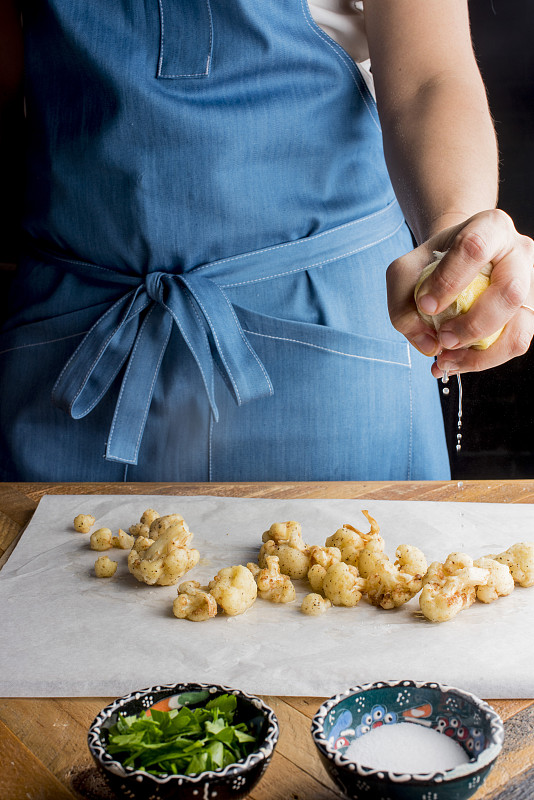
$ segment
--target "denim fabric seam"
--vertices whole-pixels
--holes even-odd
[[[409,345],[407,345],[407,350],[410,370],[408,375],[409,387],[409,401],[410,409],[409,432],[409,445],[407,469],[407,480],[411,480],[413,453],[413,396],[412,373],[412,363]]]
[[[246,281],[241,281],[233,283],[223,283],[218,285],[225,288],[247,285],[263,281],[286,276],[292,274],[305,270],[316,268],[351,256],[382,243],[396,234],[405,223],[404,220],[397,226],[397,228],[383,237],[377,240],[350,251],[345,252],[329,259],[282,272],[257,278],[253,278]]]
[[[78,418],[82,418],[92,411],[104,396],[115,379],[116,376],[121,369],[128,357],[129,353],[127,351],[119,364],[116,374],[110,379],[97,397],[92,400],[86,408],[81,411]],[[80,391],[70,407],[71,409],[79,395],[83,390],[85,383],[85,381]]]
[[[130,279],[130,285],[134,285],[132,281],[136,279],[137,276],[126,275],[111,268],[99,265],[92,262],[76,259],[70,259],[51,252],[50,255],[56,260],[66,263],[72,264],[76,266],[86,266],[92,269],[95,269],[111,273],[116,277],[122,277]],[[36,249],[36,254],[42,255],[45,259],[48,254],[43,252],[42,254],[38,249]],[[47,266],[53,266],[44,261],[43,263]]]
[[[224,291],[219,286],[219,288],[227,303],[234,319],[240,336],[253,357],[254,357],[264,375],[266,381],[269,387],[269,396],[274,395],[274,388],[267,372],[264,366],[247,339],[237,317],[234,307]]]
[[[19,345],[0,351],[0,355],[17,350],[59,342],[72,338],[85,335],[90,331],[83,331],[78,333],[72,334],[67,336],[45,341],[35,342],[27,344]],[[9,334],[12,331],[8,331]]]
[[[117,331],[119,325],[109,335],[105,341],[103,342],[98,354],[88,369],[77,393],[72,400],[69,406],[70,413],[74,404],[83,390],[88,379],[109,343]],[[75,357],[78,351],[78,347],[65,364],[53,387],[53,392],[54,392],[63,375]],[[123,297],[111,306],[99,319],[97,325],[120,304],[125,299]],[[140,309],[140,312],[144,310],[151,301],[148,298],[148,302]],[[132,291],[132,295],[136,292]]]
[[[171,316],[175,321],[191,353],[194,354],[194,349],[188,337],[178,323],[178,321],[171,308],[161,300],[161,304],[171,315]],[[205,388],[209,397],[212,386],[209,385],[206,375],[199,361],[195,358],[198,367],[201,373]],[[201,319],[193,303],[188,295],[186,294],[186,298],[190,304],[193,311],[198,320],[202,331],[203,327]],[[209,344],[205,342],[208,351],[209,353]],[[207,337],[204,332],[205,339]],[[211,352],[210,357],[211,359]]]
[[[277,250],[298,245],[304,242],[315,241],[325,236],[352,226],[357,226],[366,223],[375,218],[390,211],[393,205],[397,205],[396,201],[393,201],[385,207],[364,217],[340,225],[309,237],[298,239],[292,241],[270,246],[262,249],[235,255],[196,267],[190,271],[196,273],[200,271],[241,259],[254,257],[258,255]],[[382,239],[365,246],[372,246],[387,238],[397,232],[404,223],[404,218],[399,226],[391,233]],[[225,286],[232,284],[221,284]]]
[[[161,28],[161,36],[160,55],[158,61],[157,77],[162,79],[208,77],[210,70],[212,45],[213,39],[213,22],[209,0],[204,0],[207,9],[210,22],[209,52],[207,58],[205,71],[201,73],[181,74],[168,74],[161,71],[163,62],[164,48],[164,14],[162,0],[158,0],[160,12]]]
[[[301,0],[301,5],[306,22],[313,32],[332,49],[332,50],[349,72],[353,81],[354,82],[372,120],[376,128],[381,132],[381,128],[371,111],[368,103],[363,93],[357,77],[353,72],[352,66],[347,59],[350,58],[344,49],[339,46],[335,41],[326,35],[318,25],[311,23],[304,4],[305,0]],[[355,70],[357,67],[353,61]],[[308,11],[309,14],[309,6]]]
[[[377,358],[335,350],[324,346],[288,337],[275,336],[250,330],[247,330],[247,333],[265,338],[282,341],[285,341],[309,347],[328,352],[345,357],[399,366],[411,369],[411,362],[409,358],[409,349],[408,352],[408,363],[404,362],[396,361],[389,359]]]
[[[113,421],[110,430],[108,442],[108,453],[111,458],[119,458],[112,453],[109,443],[112,440],[119,407],[126,382],[137,347],[142,337],[139,335],[136,340],[127,369],[124,376],[116,406]],[[145,423],[151,403],[153,390],[170,336],[171,326],[165,342],[161,349],[158,361],[153,376],[147,402],[145,406],[143,417],[143,423]],[[126,464],[136,464],[140,445],[144,431],[144,424],[141,424],[134,452],[134,458],[131,460],[123,459]],[[146,316],[141,327],[140,334],[145,326],[156,307],[155,303]]]

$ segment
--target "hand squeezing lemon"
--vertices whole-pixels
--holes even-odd
[[[469,310],[476,299],[488,288],[493,265],[490,261],[479,273],[474,279],[456,298],[448,307],[438,314],[432,315],[427,314],[418,309],[419,316],[438,331],[443,323],[450,319],[455,318]],[[414,296],[416,301],[421,284],[436,268],[445,254],[444,252],[434,251],[435,260],[424,268],[415,287]],[[496,332],[472,344],[472,348],[482,350],[489,348],[498,338],[502,332],[504,325]]]

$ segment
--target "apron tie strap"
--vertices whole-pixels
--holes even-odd
[[[321,268],[374,246],[394,235],[405,223],[399,204],[394,199],[389,205],[367,216],[314,235],[207,263],[180,274],[159,271],[137,276],[53,253],[30,245],[30,251],[43,263],[77,275],[81,280],[125,287],[125,294],[98,319],[62,370],[53,390],[53,401],[75,419],[84,417],[98,404],[127,362],[107,442],[106,459],[135,465],[158,374],[174,323],[180,331],[200,371],[213,416],[218,421],[214,387],[214,362],[218,367],[238,405],[273,394],[273,387],[264,366],[248,341],[225,289],[277,278],[303,270]]]
[[[86,416],[100,401],[118,375],[124,364],[128,361],[115,409],[106,447],[106,459],[135,465],[161,363],[171,334],[173,323],[177,326],[199,368],[214,418],[219,420],[214,389],[214,360],[238,405],[273,393],[273,387],[264,366],[248,341],[229,300],[222,289],[205,275],[153,272],[145,276],[144,280],[128,277],[125,282],[137,284],[100,317],[86,335],[63,369],[54,387],[52,395],[53,402],[76,419]]]

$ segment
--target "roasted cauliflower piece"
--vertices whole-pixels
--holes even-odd
[[[109,528],[103,527],[91,534],[90,541],[90,548],[94,550],[101,551],[109,549],[113,547],[112,540],[112,533]]]
[[[84,533],[88,533],[95,522],[95,517],[91,515],[85,514],[78,514],[74,519],[73,523],[74,529],[78,532]]]
[[[193,534],[179,522],[175,522],[160,533],[157,539],[139,536],[128,557],[128,567],[130,571],[139,581],[152,585],[171,585],[176,583],[184,574],[198,563],[200,556],[198,550],[187,546]]]
[[[259,569],[255,577],[259,596],[263,599],[268,600],[274,603],[287,603],[291,602],[296,598],[295,589],[289,576],[280,572],[279,561],[278,556],[266,556],[266,568]],[[249,564],[247,567],[250,570]]]
[[[208,589],[218,604],[228,616],[235,616],[243,613],[255,602],[257,595],[257,587],[256,582],[250,570],[246,566],[238,565],[221,569],[209,584]]]
[[[96,577],[101,578],[105,578],[113,576],[117,570],[118,562],[112,560],[107,556],[100,556],[96,561],[94,567]]]
[[[140,521],[141,524],[146,524],[150,527],[156,518],[160,518],[160,514],[152,508],[148,508],[150,509],[145,510],[141,516]]]
[[[367,575],[366,591],[369,602],[384,609],[390,609],[401,606],[412,598],[422,589],[423,577],[427,570],[427,564],[424,554],[418,548],[408,545],[400,545],[396,551],[396,561],[392,563],[384,553],[376,562],[376,570]]]
[[[327,609],[331,607],[332,603],[329,599],[323,597],[317,593],[308,593],[303,599],[301,606],[301,611],[305,614],[312,616],[319,616],[326,612]]]
[[[360,600],[365,589],[365,580],[360,577],[356,567],[341,562],[337,562],[328,568],[322,584],[322,589],[325,597],[331,601],[333,605],[351,607],[357,605]]]
[[[396,557],[395,565],[403,572],[413,575],[421,575],[422,578],[426,573],[428,567],[426,558],[423,552],[418,548],[412,545],[401,544],[397,548],[395,553]]]
[[[508,566],[515,583],[523,587],[529,587],[534,585],[534,542],[521,542],[513,545],[503,552],[497,555],[487,556],[498,562]]]
[[[258,558],[258,563],[261,568],[265,568],[267,564],[266,557],[271,556],[278,556],[279,560],[280,571],[293,579],[306,577],[310,564],[310,549],[302,538],[302,533],[300,523],[293,521],[282,523],[273,523],[268,531],[263,534],[262,539],[263,543]]]
[[[490,603],[494,601],[499,597],[508,595],[513,591],[515,584],[513,577],[508,566],[493,559],[488,557],[482,557],[474,561],[474,567],[485,569],[489,571],[487,583],[483,585],[477,586],[476,593],[477,599],[485,603]]]
[[[314,564],[308,571],[307,577],[311,587],[315,593],[321,592],[323,588],[323,582],[327,572],[326,568],[319,564]]]
[[[173,613],[177,618],[186,619],[193,621],[204,621],[214,617],[217,613],[217,603],[213,595],[201,588],[199,582],[195,581],[188,581],[181,584],[178,589],[178,595],[173,604]]]
[[[134,546],[135,542],[135,537],[127,533],[123,530],[119,528],[118,535],[112,538],[112,546],[116,548],[125,550],[130,549]]]
[[[139,523],[133,524],[129,529],[130,534],[136,537],[140,535],[147,537],[151,537],[150,531],[150,527],[154,520],[160,517],[159,513],[153,509],[147,509],[142,513]],[[156,538],[155,536],[150,538]]]
[[[302,531],[300,523],[293,521],[286,522],[276,522],[271,525],[269,530],[262,533],[262,542],[264,543],[270,540],[274,541],[278,544],[286,544],[295,543],[298,539],[302,545],[302,549],[307,548],[302,539]]]
[[[142,536],[146,538],[149,537],[150,531],[150,527],[146,524],[140,523],[136,523],[131,525],[128,530],[131,535],[135,537]]]
[[[350,565],[358,567],[359,556],[363,548],[372,540],[382,543],[381,549],[384,550],[384,541],[380,535],[378,523],[372,518],[367,510],[363,510],[362,512],[369,522],[371,527],[369,533],[363,533],[350,524],[346,523],[332,535],[326,539],[326,547],[338,547],[341,552],[341,560]]]
[[[382,563],[388,561],[388,557],[384,552],[384,543],[383,539],[371,539],[360,551],[357,561],[358,570],[361,576],[366,578],[377,571]]]
[[[335,563],[341,561],[341,551],[338,547],[332,546],[327,546],[323,547],[314,545],[309,548],[310,558],[310,568],[317,564],[327,569]]]
[[[182,532],[183,543],[185,547],[193,537],[183,517],[179,513],[164,516],[163,517],[159,516],[152,521],[149,528],[149,537],[156,540],[165,532],[170,529],[176,530],[180,529]]]
[[[334,564],[341,562],[341,552],[339,548],[332,546],[318,547],[313,545],[310,549],[310,567],[307,574],[308,580],[314,592],[318,592],[322,591],[323,582],[328,568]]]
[[[423,579],[423,588],[420,595],[419,602],[421,610],[425,617],[433,622],[441,622],[450,620],[464,609],[469,607],[476,599],[477,588],[487,583],[490,575],[489,570],[474,566],[473,561],[468,555],[461,553],[451,553],[444,563],[432,562]]]

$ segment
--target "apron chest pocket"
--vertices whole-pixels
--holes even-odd
[[[209,76],[213,41],[213,29],[210,0],[158,0],[160,17],[160,48],[157,69],[157,79],[201,78]]]

